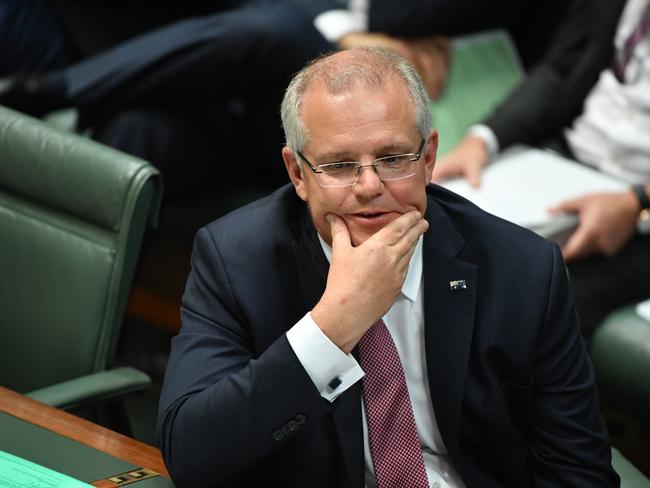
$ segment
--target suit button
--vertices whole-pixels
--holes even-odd
[[[284,439],[285,435],[283,433],[280,429],[276,429],[278,430],[273,431],[272,436],[274,440],[279,441],[283,439]]]
[[[306,421],[306,416],[302,414],[298,414],[295,418],[295,419],[298,423],[299,424],[304,424]]]
[[[294,431],[298,430],[299,426],[298,422],[294,420],[290,420],[287,425],[290,431]]]

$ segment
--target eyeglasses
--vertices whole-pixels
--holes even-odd
[[[355,185],[358,181],[361,169],[365,167],[373,167],[379,177],[383,181],[388,181],[408,178],[416,174],[415,165],[420,158],[426,140],[422,139],[419,147],[416,153],[407,153],[387,156],[375,159],[371,164],[363,165],[358,162],[337,162],[314,165],[298,150],[298,154],[316,175],[319,185],[326,188],[333,187],[345,187]]]

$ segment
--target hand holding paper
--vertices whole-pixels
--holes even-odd
[[[472,187],[464,178],[442,183],[447,188],[467,198],[485,210],[512,222],[531,229],[548,238],[553,239],[576,225],[576,218],[597,218],[596,213],[600,214],[600,210],[579,211],[573,206],[557,208],[563,202],[573,200],[594,193],[613,192],[619,194],[629,192],[627,183],[550,152],[520,146],[506,151],[483,171],[481,188]],[[604,249],[611,249],[617,244],[607,240]],[[627,228],[627,223],[616,229],[618,233]],[[556,207],[554,214],[548,210]],[[616,210],[617,216],[622,214]],[[563,224],[558,228],[558,222]]]
[[[488,160],[488,151],[485,143],[480,137],[472,135],[468,135],[450,152],[439,159],[433,172],[432,181],[436,182],[445,180],[456,177],[464,177],[472,187],[476,188],[480,187],[481,173]]]
[[[574,199],[566,201],[551,209],[555,213],[566,212],[578,214],[580,224],[562,248],[563,255],[567,261],[584,258],[597,254],[612,255],[618,252],[634,233],[639,208],[637,199],[630,191],[617,193],[593,193]]]

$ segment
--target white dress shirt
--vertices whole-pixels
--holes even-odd
[[[336,43],[347,34],[357,32],[366,32],[368,29],[368,20],[369,0],[349,0],[347,9],[337,9],[326,11],[315,17],[314,21],[314,25],[329,42]]]
[[[422,271],[422,238],[421,236],[409,266],[408,272],[400,294],[383,319],[393,339],[402,362],[429,483],[432,488],[445,488],[464,487],[463,482],[450,463],[445,446],[438,428],[428,385],[424,340],[424,325]],[[331,402],[353,384],[363,377],[363,371],[353,356],[342,351],[327,338],[308,313],[286,334],[292,348],[323,397]],[[370,449],[365,412],[362,401],[360,407],[362,408],[366,488],[374,488],[376,484]],[[318,236],[327,259],[331,261],[332,249]]]
[[[624,83],[618,82],[611,69],[604,70],[586,100],[583,113],[566,133],[569,146],[578,160],[631,183],[650,184],[650,36],[646,35],[635,47],[630,60],[626,67]],[[650,0],[628,0],[618,25],[615,41],[616,50],[620,51],[625,42],[638,24],[642,14]]]

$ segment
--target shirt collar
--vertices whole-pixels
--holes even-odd
[[[401,292],[406,298],[412,302],[416,301],[421,282],[422,270],[422,248],[423,236],[420,236],[416,245],[416,248],[410,261],[407,276],[402,287]],[[317,233],[320,244],[329,263],[331,263],[332,253],[332,248],[321,237],[321,236]]]

